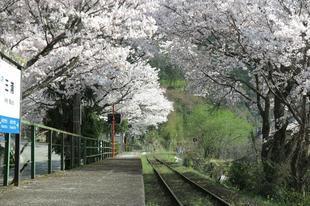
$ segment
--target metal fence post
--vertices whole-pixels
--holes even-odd
[[[83,151],[84,149],[83,153],[84,157],[83,158],[83,164],[86,165],[87,163],[87,140],[85,137],[84,142],[83,146],[84,145]]]
[[[93,163],[94,159],[93,154],[94,154],[94,150],[93,145],[94,147],[93,140],[90,140],[89,147],[89,149],[90,153],[89,151],[90,158],[89,159],[89,163]]]
[[[97,148],[96,155],[99,155],[100,153],[100,142],[98,138],[97,143]],[[100,156],[96,156],[96,161],[99,161],[100,160]]]
[[[102,161],[103,159],[103,140],[101,140],[100,143],[100,155],[101,153],[100,157]]]
[[[35,154],[36,140],[35,127],[33,124],[31,127],[31,179],[34,179],[35,177],[36,170],[35,159]]]
[[[97,144],[97,140],[93,140],[92,143],[92,162],[96,162],[97,158],[97,156],[93,156],[97,154],[97,149],[98,145]]]
[[[15,137],[15,160],[14,177],[14,184],[15,186],[19,186],[20,184],[20,138],[21,138],[20,134],[16,134]]]
[[[8,186],[9,179],[10,165],[10,134],[5,134],[5,148],[4,163],[5,165],[3,169],[4,169],[3,174],[3,184],[4,186]]]
[[[78,159],[78,164],[76,165],[81,166],[81,138],[79,135],[78,140],[78,141],[77,145],[78,143],[77,148],[78,148],[77,151],[78,155],[77,153]]]
[[[110,151],[111,153],[109,146],[110,148],[110,143],[108,142],[106,142],[106,145],[107,149],[106,147],[107,153],[107,158],[110,158]]]
[[[110,148],[109,142],[106,142],[106,153],[107,151],[106,157],[109,158],[110,156],[110,150],[109,146]]]
[[[71,149],[70,156],[71,154],[70,161],[70,169],[73,169],[74,167],[74,160],[75,162],[74,153],[74,148],[75,150],[74,146],[74,142],[72,134],[70,137],[71,148],[69,149]]]
[[[53,132],[50,130],[48,133],[48,173],[49,175],[52,171],[52,140]]]
[[[64,139],[64,135],[65,134],[61,133],[61,170],[64,170],[65,169],[64,162],[64,154],[65,150]]]
[[[103,139],[103,159],[105,159],[105,141]]]
[[[110,145],[109,144],[110,150],[110,154],[109,154],[111,159],[112,156],[113,158],[113,147],[111,142],[109,143]]]

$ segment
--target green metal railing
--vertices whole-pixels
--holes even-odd
[[[30,146],[30,160],[27,162],[31,165],[21,165],[21,171],[26,168],[30,169],[31,173],[29,178],[34,179],[36,175],[37,168],[36,167],[38,155],[38,145],[44,145],[43,149],[47,149],[47,172],[48,174],[52,173],[55,168],[53,168],[53,155],[60,156],[60,170],[70,169],[112,157],[112,149],[111,142],[106,140],[87,137],[38,124],[33,123],[26,121],[22,121],[21,138],[22,146],[18,155],[23,155],[24,150]],[[10,171],[12,164],[9,163],[15,160],[10,153],[12,145],[11,144],[12,140],[11,139],[13,135],[5,134],[5,148],[3,172],[3,185],[6,186],[10,184],[9,181]],[[15,173],[13,178],[19,180],[19,173]]]

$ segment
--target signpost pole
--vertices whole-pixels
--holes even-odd
[[[3,178],[3,184],[4,186],[8,186],[9,182],[10,163],[10,134],[6,133],[5,136],[5,156],[4,163],[5,165],[3,173],[4,177],[3,175],[4,180]]]
[[[20,117],[21,115],[21,102],[22,98],[21,85],[21,81],[22,77],[21,70],[22,66],[20,65],[11,58],[0,52],[0,88],[0,99],[1,97],[0,106],[0,132],[2,133],[15,134],[15,144],[14,167],[14,179],[13,181],[15,186],[19,186],[20,180],[20,161],[21,125]]]
[[[19,186],[20,184],[20,134],[16,134],[15,137],[15,165],[14,180],[14,184],[15,186]]]

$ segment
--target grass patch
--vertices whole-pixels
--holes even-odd
[[[145,205],[148,206],[166,206],[171,204],[170,202],[170,198],[168,197],[167,196],[159,182],[151,166],[148,162],[146,158],[146,155],[142,155],[141,157],[143,172],[144,185],[145,193]]]
[[[253,205],[256,206],[282,206],[282,204],[280,204],[272,200],[267,199],[257,195],[249,193],[239,191],[235,188],[230,187],[226,185],[221,184],[213,179],[207,175],[190,167],[186,167],[181,164],[183,163],[176,163],[175,160],[175,153],[170,153],[166,152],[168,153],[159,153],[153,154],[158,158],[167,162],[174,163],[173,166],[179,172],[184,174],[188,173],[196,175],[209,181],[210,183],[208,184],[211,184],[215,186],[219,186],[224,187],[239,194],[240,194],[241,198],[245,200],[250,200]],[[211,162],[222,163],[226,161],[212,159]]]
[[[144,187],[145,191],[145,205],[148,206],[157,206],[159,205],[157,199],[158,198],[154,195],[155,193],[157,188],[155,186],[154,188],[154,183],[156,183],[155,175],[152,168],[147,161],[146,157],[144,154],[141,158],[143,170]]]
[[[160,82],[161,86],[166,87],[169,89],[185,90],[184,89],[186,88],[187,84],[185,80],[160,80]]]

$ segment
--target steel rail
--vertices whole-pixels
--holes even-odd
[[[231,206],[231,204],[217,195],[193,181],[176,170],[169,165],[165,162],[155,157],[153,158],[158,161],[160,163],[164,165],[172,171],[178,175],[183,179],[203,192],[208,194],[209,195],[222,206]]]
[[[165,188],[168,192],[171,198],[174,202],[175,205],[179,206],[183,206],[183,204],[175,194],[168,184],[166,182],[162,176],[160,174],[156,168],[155,170],[155,167],[153,163],[152,164],[148,157],[147,156],[147,160],[151,166],[154,172],[160,181],[161,183]]]

